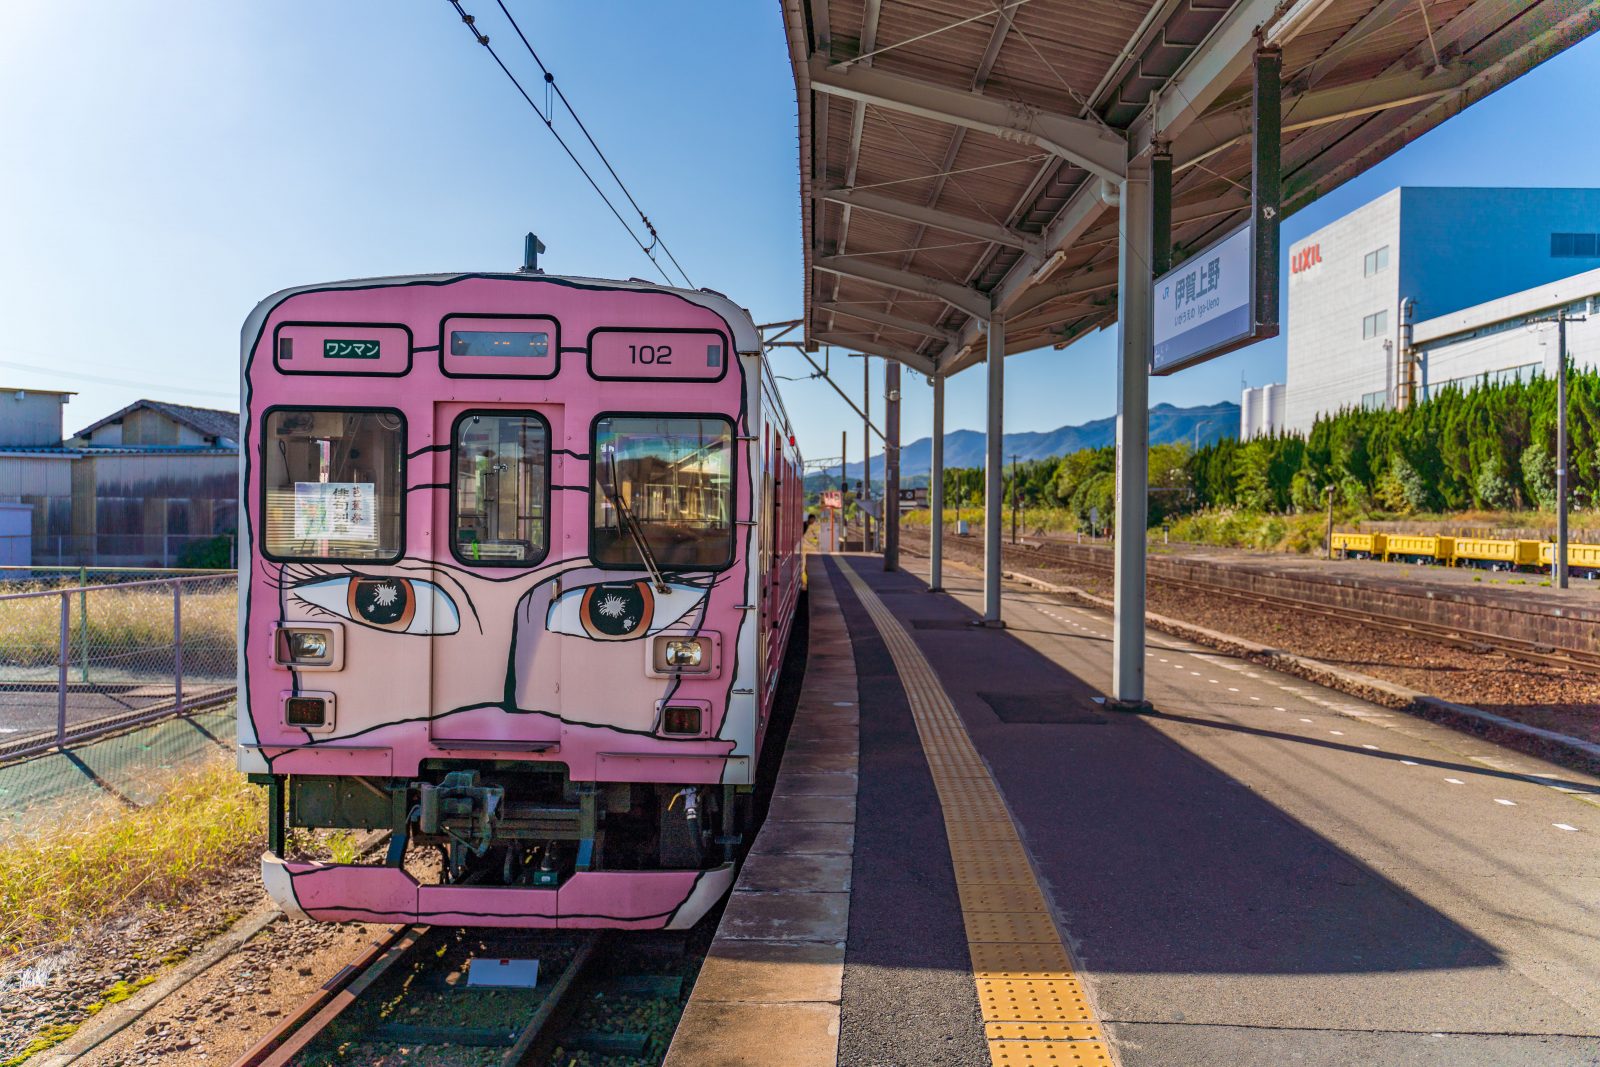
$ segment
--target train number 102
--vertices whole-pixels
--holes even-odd
[[[631,363],[637,365],[641,364],[654,365],[670,365],[672,361],[672,348],[668,345],[629,345]]]

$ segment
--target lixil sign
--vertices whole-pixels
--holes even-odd
[[[1291,255],[1290,264],[1291,276],[1299,275],[1308,271],[1321,264],[1320,244],[1312,244],[1304,247]]]

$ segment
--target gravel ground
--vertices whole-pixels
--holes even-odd
[[[150,1013],[77,1062],[85,1067],[130,1067],[134,1065],[214,1065],[230,1063],[348,962],[366,943],[375,940],[382,928],[356,924],[324,924],[284,918],[273,924],[157,1006]]]
[[[187,956],[265,900],[256,866],[228,871],[198,894],[189,908],[140,907],[112,925],[78,938],[64,950],[17,971],[0,968],[0,1061],[9,1058],[50,1027],[83,1022],[92,1006],[103,1002],[118,983],[137,984]]]
[[[213,1065],[234,1059],[379,935],[383,927],[363,924],[329,924],[281,918],[156,1006],[151,1012],[78,1061],[88,1067],[125,1067],[144,1064]],[[24,969],[0,970],[0,1063],[10,1058],[52,1027],[84,1023],[108,999],[124,999],[117,992],[149,983],[217,937],[244,916],[271,904],[261,887],[259,866],[253,862],[224,872],[182,908],[143,906],[101,929],[80,935],[66,950]],[[420,877],[432,879],[425,869],[436,862],[430,852],[407,864]]]
[[[1364,631],[1337,620],[1255,605],[1234,598],[1168,587],[1153,578],[1148,589],[1148,607],[1152,612],[1319,660],[1529,724],[1600,743],[1600,675],[1535,664],[1391,633]],[[1072,585],[1099,596],[1111,597],[1111,576],[1088,568],[1045,563],[1024,550],[1006,561],[1049,581]],[[951,558],[981,565],[981,542],[946,537],[946,552]],[[906,538],[909,549],[925,551],[926,538],[913,534]]]

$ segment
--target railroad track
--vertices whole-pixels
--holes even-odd
[[[1381,613],[1334,607],[1306,599],[1239,590],[1196,579],[1151,574],[1149,582],[1221,597],[1248,604],[1312,615],[1423,639],[1481,653],[1496,653],[1527,662],[1600,674],[1600,653],[1536,643],[1504,635],[1406,619]],[[1085,559],[1042,542],[1027,547],[1002,545],[1002,558],[1028,559],[1070,569],[1087,570],[1102,574],[1113,574],[1113,564]],[[911,538],[926,543],[926,536],[914,533]]]
[[[359,1063],[379,1059],[387,1047],[400,1046],[425,1059],[427,1048],[484,1050],[477,1062],[516,1067],[533,1059],[548,1044],[570,1010],[569,1000],[606,933],[602,931],[494,931],[412,925],[391,928],[235,1062],[235,1067],[285,1067],[290,1064]],[[491,967],[506,959],[539,961],[538,983],[530,988],[468,982],[471,960],[481,960]]]
[[[236,1067],[276,1067],[391,1062],[399,1049],[408,1061],[516,1065],[551,1062],[563,1065],[609,1057],[644,1059],[664,1055],[706,938],[691,932],[644,932],[462,929],[413,925],[386,928],[313,996],[302,1003],[234,1063]],[[494,964],[502,959],[539,960],[540,972],[533,988],[469,984],[468,973],[474,959]]]

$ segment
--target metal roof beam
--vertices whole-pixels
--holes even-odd
[[[1117,269],[1115,264],[1035,286],[1021,295],[1008,310],[1008,318],[1025,315],[1046,303],[1066,296],[1085,293],[1108,287],[1114,287],[1117,282]]]
[[[937,326],[878,310],[833,302],[819,302],[814,305],[816,309],[857,320],[907,332],[915,333],[948,343],[954,340],[956,334]]]
[[[1460,91],[1467,79],[1461,76],[1451,79],[1430,72],[1416,71],[1361,82],[1337,88],[1309,92],[1283,102],[1283,114],[1293,119],[1282,124],[1282,132],[1298,131],[1394,108],[1436,99]],[[1204,125],[1192,126],[1171,143],[1175,169],[1189,166],[1225,148],[1248,139],[1251,134],[1251,110],[1247,106],[1208,116]]]
[[[1381,0],[1371,10],[1327,48],[1299,76],[1308,87],[1314,87],[1330,71],[1334,69],[1342,58],[1339,54],[1364,39],[1378,29],[1388,27],[1401,14],[1412,11],[1416,5],[1414,0]]]
[[[1122,136],[1092,121],[1042,110],[1019,102],[1001,100],[863,66],[840,69],[830,66],[827,57],[812,55],[809,70],[813,90],[990,134],[1011,142],[1035,145],[1111,181],[1120,181],[1126,170],[1127,148]]]
[[[856,101],[852,108],[851,129],[845,163],[844,182],[848,187],[856,183],[865,118],[866,104]],[[877,32],[881,10],[881,0],[866,0],[863,12],[859,44],[864,55],[863,66],[871,66],[872,53],[876,51]],[[849,205],[844,205],[840,214],[836,251],[844,253],[848,246],[853,212]],[[831,96],[818,93],[813,96],[825,109],[831,106]],[[838,284],[836,280],[833,295],[838,297]]]
[[[836,257],[819,257],[813,261],[813,269],[845,277],[851,277],[900,290],[934,296],[971,316],[986,319],[990,313],[990,300],[985,294],[966,286],[857,259]]]
[[[1201,45],[1192,52],[1178,72],[1152,98],[1152,103],[1129,130],[1129,158],[1136,158],[1150,151],[1157,139],[1171,140],[1198,120],[1201,115],[1231,83],[1247,71],[1258,42],[1255,32],[1272,18],[1279,0],[1239,0]],[[1290,10],[1274,29],[1288,30],[1295,12],[1317,8],[1327,0],[1315,0]]]
[[[1042,241],[1037,237],[1022,234],[1006,227],[869,191],[844,188],[832,188],[813,193],[818,198],[916,223],[932,228],[981,239],[989,242],[1038,254],[1042,251]]]
[[[1250,207],[1249,194],[1230,187],[1220,196],[1210,200],[1172,207],[1171,222],[1174,227],[1233,214]],[[1081,245],[1111,242],[1117,239],[1118,231],[1115,223],[1103,225],[1084,235]]]
[[[1441,31],[1434,31],[1443,56],[1451,42],[1470,39],[1480,31],[1491,35],[1472,45],[1472,71],[1456,91],[1430,103],[1380,135],[1367,149],[1381,158],[1550,58],[1600,30],[1600,6],[1593,4],[1538,4],[1509,24],[1495,16],[1503,9],[1491,0],[1485,0],[1457,16]],[[1285,180],[1282,203],[1286,213],[1298,209],[1365,168],[1362,155],[1357,153],[1306,164]],[[1456,29],[1462,21],[1474,24],[1476,29]],[[1420,56],[1415,50],[1396,67]],[[1425,41],[1418,48],[1428,49]]]
[[[897,361],[932,378],[937,373],[934,361],[927,356],[870,338],[832,332],[815,334],[819,342],[847,348],[866,354]]]
[[[1023,256],[1008,272],[991,294],[992,307],[1008,315],[1011,307],[1029,287],[1044,280],[1066,250],[1078,242],[1109,206],[1102,195],[1103,181],[1091,176],[1082,183],[1047,229],[1044,238],[1045,247],[1053,250],[1049,259]],[[957,339],[938,357],[942,374],[952,374],[982,361],[984,354],[977,346],[977,340],[984,331],[984,323],[970,321],[960,330]]]

